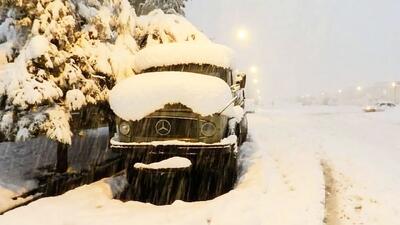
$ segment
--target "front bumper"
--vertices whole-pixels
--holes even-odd
[[[164,155],[179,156],[188,155],[211,154],[232,153],[235,149],[235,144],[206,145],[208,144],[201,145],[197,144],[193,145],[187,144],[189,145],[182,145],[176,144],[170,145],[166,145],[136,144],[138,145],[132,144],[127,145],[121,144],[115,144],[111,143],[111,150],[115,152],[124,153],[142,153],[151,154]]]
[[[112,142],[110,144],[111,150],[126,155],[127,159],[130,164],[134,164],[135,162],[150,163],[156,162],[173,157],[184,157],[189,159],[195,167],[203,164],[207,164],[212,167],[216,164],[226,161],[233,157],[236,158],[236,144],[231,143],[227,144],[204,144],[200,143],[188,144],[190,143],[182,144],[168,144],[164,145],[158,144],[158,145],[138,143],[137,144],[129,143],[125,144],[120,142]]]

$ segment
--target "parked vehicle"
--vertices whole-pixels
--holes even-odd
[[[182,46],[176,44],[157,46],[155,51],[148,50],[144,53],[139,52],[141,59],[146,58],[149,53],[155,60],[154,64],[148,62],[152,60],[146,60],[146,65],[138,65],[139,70],[132,84],[137,84],[147,78],[157,77],[157,83],[164,76],[163,83],[147,87],[136,87],[141,89],[136,95],[126,90],[130,97],[118,107],[116,102],[121,100],[120,96],[114,97],[113,93],[130,86],[130,84],[125,84],[118,85],[111,91],[110,104],[116,115],[116,135],[110,140],[112,150],[126,154],[127,174],[129,183],[134,186],[132,192],[139,192],[140,188],[135,180],[139,178],[138,169],[133,166],[137,163],[149,164],[178,156],[189,159],[192,165],[185,176],[188,181],[183,194],[176,198],[190,201],[211,199],[232,189],[236,181],[238,170],[237,164],[239,147],[246,140],[247,134],[247,119],[244,110],[244,91],[246,79],[246,75],[240,75],[238,80],[233,78],[232,69],[225,63],[216,63],[215,57],[225,54],[226,48],[214,44],[205,49],[196,45],[192,47],[188,45]],[[167,96],[164,106],[137,120],[127,120],[126,114],[131,112],[122,113],[117,109],[124,105],[129,105],[144,92],[155,89],[154,94],[161,92],[164,97],[173,93],[169,103]],[[213,104],[221,100],[222,96],[210,93],[215,86],[211,82],[223,82],[227,89],[231,98],[224,103],[223,107],[209,115],[199,113],[198,107],[190,107],[190,101],[196,101],[207,107],[206,103]],[[153,195],[144,199],[139,196],[139,200],[160,204],[169,203],[174,200],[157,201]],[[235,116],[224,113],[226,110],[241,111],[243,115]],[[204,89],[202,90],[194,90],[193,96],[189,97],[183,95],[190,93],[190,89]],[[176,81],[177,77],[181,77],[183,81]],[[194,84],[196,80],[204,86]],[[175,85],[181,83],[186,87]],[[177,99],[184,99],[178,103]],[[201,91],[204,95],[200,96]]]
[[[395,107],[397,106],[393,103],[389,102],[379,102],[374,105],[366,106],[364,109],[365,112],[379,112],[384,111],[391,108]]]

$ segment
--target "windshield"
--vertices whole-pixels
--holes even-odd
[[[152,72],[171,71],[190,72],[208,75],[220,78],[230,85],[232,85],[231,70],[216,66],[207,64],[200,65],[198,64],[182,64],[180,65],[174,65],[157,67],[153,67],[146,70],[144,71],[147,72]]]

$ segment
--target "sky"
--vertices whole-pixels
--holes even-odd
[[[327,93],[353,86],[367,86],[375,82],[400,80],[400,0],[338,0],[334,1],[318,0],[189,0],[186,7],[186,17],[201,30],[216,42],[228,45],[236,51],[236,66],[251,75],[248,70],[253,65],[258,67],[259,84],[264,101],[323,92]],[[237,32],[241,29],[246,29],[249,35],[246,41],[237,40]]]

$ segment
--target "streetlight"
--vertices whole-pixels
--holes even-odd
[[[248,39],[249,33],[248,35],[248,31],[243,28],[239,29],[237,32],[237,36],[238,40],[244,41]]]
[[[253,73],[257,73],[258,72],[258,68],[257,67],[253,65],[253,66],[250,67],[250,72]]]
[[[339,93],[337,94],[341,94],[343,92],[340,88],[337,92]]]
[[[358,86],[357,89],[357,91],[362,91],[362,87],[360,86]]]

